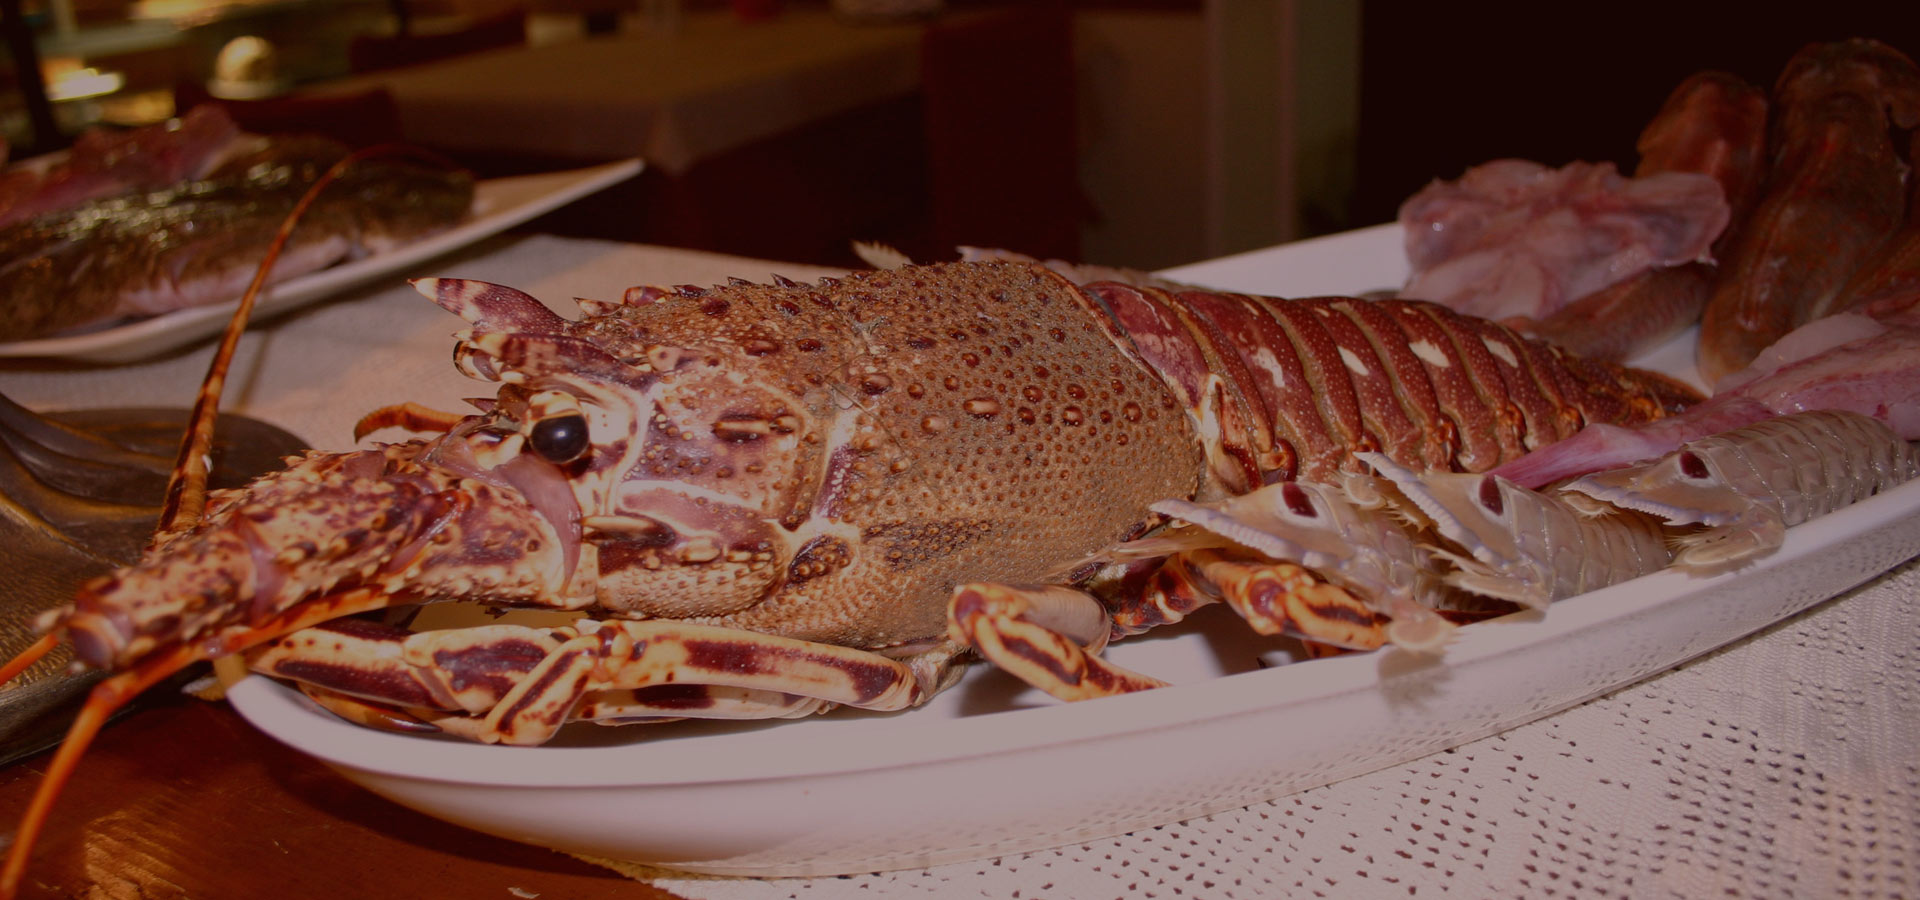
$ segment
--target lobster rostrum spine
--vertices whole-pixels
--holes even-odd
[[[470,322],[455,354],[463,371],[503,386],[439,437],[346,454],[310,456],[244,490],[217,496],[203,523],[156,546],[142,563],[89,585],[63,623],[95,665],[125,665],[156,648],[197,643],[219,653],[305,602],[357,604],[340,610],[450,598],[590,611],[602,618],[675,622],[774,640],[906,656],[943,643],[954,587],[977,582],[1073,582],[1093,571],[1077,564],[1151,526],[1155,500],[1237,494],[1276,480],[1330,478],[1353,450],[1377,449],[1418,469],[1484,469],[1590,422],[1630,423],[1656,417],[1692,399],[1685,388],[1658,376],[1581,361],[1430,304],[1324,299],[1300,302],[1097,284],[1082,288],[1038,265],[954,264],[868,273],[819,283],[631,290],[621,303],[582,302],[586,317],[568,321],[519,291],[463,280],[420,281],[420,290]],[[559,680],[563,661],[647,645],[640,623],[503,637],[512,647],[577,647],[513,671],[527,682]],[[385,675],[356,681],[353,662],[296,657],[275,672],[389,703]],[[673,635],[694,656],[712,661],[713,632]],[[938,685],[940,673],[914,669],[910,704]],[[549,696],[555,726],[571,714],[578,692]]]

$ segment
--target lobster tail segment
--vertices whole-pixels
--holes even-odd
[[[1354,471],[1353,452],[1376,451],[1415,469],[1483,471],[1571,435],[1589,423],[1633,424],[1663,417],[1700,400],[1696,391],[1665,376],[1571,356],[1495,323],[1456,314],[1438,305],[1414,301],[1323,297],[1294,300],[1098,283],[1084,287],[1188,411],[1206,448],[1214,494],[1237,494],[1284,480],[1332,481],[1340,471]]]

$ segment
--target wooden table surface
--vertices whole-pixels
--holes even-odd
[[[272,898],[288,900],[425,896],[473,898],[614,898],[652,900],[676,896],[566,855],[470,831],[392,804],[255,730],[228,706],[175,695],[154,697],[104,730],[69,784],[36,848],[21,896],[29,898]],[[0,809],[8,834],[52,756],[48,751],[0,770]]]

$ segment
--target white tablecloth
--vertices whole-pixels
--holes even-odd
[[[680,896],[702,900],[828,900],[887,897],[1076,898],[1403,898],[1407,897],[1896,898],[1920,896],[1920,567],[1911,561],[1886,576],[1746,639],[1646,681],[1524,726],[1399,766],[1246,808],[1109,839],[986,861],[842,878],[762,880],[692,876],[631,866],[622,869]]]
[[[922,870],[838,878],[757,880],[688,876],[637,867],[629,872],[688,898],[1104,897],[1911,897],[1920,895],[1920,570],[1910,562],[1846,595],[1667,673],[1525,726],[1400,766],[1232,812],[1061,849]],[[238,358],[228,408],[268,419],[325,448],[345,448],[358,411],[406,399],[455,410],[461,398],[492,393],[452,370],[448,336],[463,324],[402,285],[390,284],[292,315],[247,335]],[[415,274],[477,277],[517,286],[551,302],[574,296],[611,298],[633,283],[717,283],[732,275],[761,280],[774,272],[809,280],[825,270],[648,247],[531,236],[496,240],[466,255],[427,264]],[[33,408],[187,403],[211,350],[206,347],[140,366],[51,372],[14,365],[0,373],[0,390]],[[321,402],[343,393],[360,399],[347,405]]]

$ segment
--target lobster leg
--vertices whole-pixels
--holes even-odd
[[[1385,644],[1388,618],[1372,610],[1344,589],[1328,583],[1297,564],[1239,557],[1218,550],[1197,550],[1172,556],[1157,574],[1153,585],[1156,593],[1177,583],[1184,592],[1215,595],[1242,617],[1255,632],[1265,635],[1284,634],[1310,642],[1346,649],[1371,650]]]
[[[1455,622],[1408,596],[1390,595],[1369,604],[1349,590],[1296,563],[1282,559],[1214,549],[1197,549],[1172,555],[1156,572],[1142,601],[1114,611],[1115,630],[1129,634],[1176,619],[1197,606],[1218,600],[1226,603],[1259,634],[1292,636],[1302,641],[1314,657],[1352,650],[1373,650],[1387,644],[1418,652],[1436,651],[1451,638]]]
[[[316,693],[371,701],[383,709],[393,707],[413,711],[478,715],[490,711],[513,687],[566,640],[558,631],[506,624],[416,633],[400,628],[358,619],[339,619],[287,635],[248,653],[248,666],[258,673],[296,681]],[[344,699],[321,703],[351,719],[359,720]]]
[[[1285,634],[1327,648],[1368,650],[1388,642],[1391,622],[1342,588],[1325,582],[1295,563],[1247,558],[1209,549],[1174,554],[1161,563],[1142,591],[1123,592],[1112,610],[1090,595],[1063,587],[974,584],[959,587],[949,607],[950,639],[968,644],[999,667],[1060,700],[1075,701],[1160,687],[1167,683],[1126,669],[1097,656],[1110,635],[1129,635],[1181,620],[1198,607],[1224,601],[1259,634]]]
[[[971,647],[1000,668],[1059,699],[1073,701],[1163,687],[1167,683],[1120,667],[1097,656],[1112,633],[1104,607],[1093,596],[1065,587],[975,583],[957,588],[949,606],[949,638]]]
[[[1345,590],[1327,583],[1297,564],[1264,557],[1255,559],[1210,548],[1172,554],[1159,564],[1140,591],[1125,592],[1109,601],[1115,635],[1130,635],[1182,620],[1198,607],[1225,601],[1257,634],[1289,636],[1338,650],[1379,648],[1386,640],[1385,619]]]
[[[410,401],[401,404],[382,407],[363,416],[355,425],[353,438],[357,441],[376,431],[386,428],[399,428],[418,433],[445,433],[460,423],[465,414],[446,412],[434,409]]]
[[[601,691],[587,695],[576,710],[576,719],[608,725],[620,725],[646,721],[666,721],[691,718],[708,719],[742,719],[799,718],[830,710],[838,705],[823,699],[780,692],[717,685],[656,685],[649,688]]]
[[[249,656],[255,671],[300,682],[319,703],[353,722],[402,731],[443,731],[489,743],[538,744],[571,720],[590,719],[608,721],[659,718],[776,718],[803,715],[836,705],[893,711],[920,704],[948,681],[952,654],[933,650],[904,661],[865,651],[720,627],[660,621],[578,621],[573,625],[547,629],[508,625],[414,633],[369,622],[342,620],[286,636]]]
[[[674,684],[638,689],[599,691],[584,696],[571,719],[609,725],[670,722],[693,718],[738,720],[804,717],[833,709],[838,705],[822,699],[778,692],[716,685]],[[485,741],[485,720],[457,711],[403,707],[352,696],[305,683],[295,684],[308,698],[327,711],[353,724],[375,729],[414,734],[442,733],[479,742]]]
[[[864,709],[895,711],[921,704],[946,681],[945,665],[923,673],[910,663],[851,648],[711,626],[665,621],[581,622],[580,633],[550,654],[488,714],[486,739],[513,744],[540,744],[571,718],[580,700],[593,691],[639,688],[663,684],[711,684],[795,694]]]

